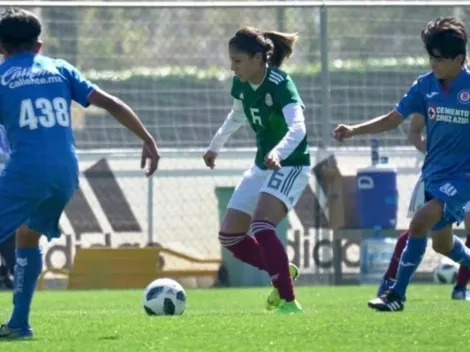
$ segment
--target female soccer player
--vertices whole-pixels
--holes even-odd
[[[220,242],[240,260],[269,273],[272,280],[273,289],[267,300],[267,309],[275,308],[281,313],[293,313],[302,312],[302,308],[294,298],[293,281],[297,275],[297,269],[289,264],[286,251],[276,234],[276,227],[294,206],[308,183],[310,162],[303,111],[304,106],[294,83],[288,74],[278,68],[291,54],[298,35],[275,32],[267,32],[254,28],[242,28],[230,39],[228,47],[232,70],[235,74],[232,85],[233,106],[224,123],[217,132],[203,158],[208,167],[213,168],[220,149],[231,135],[247,121],[256,134],[257,150],[254,165],[244,173],[231,198],[219,235]]]
[[[404,231],[399,237],[396,244],[395,249],[388,268],[379,287],[377,295],[379,297],[391,288],[395,282],[400,259],[409,235],[408,231]],[[408,137],[409,142],[421,152],[426,154],[426,145],[423,133],[425,126],[425,116],[418,114],[412,115]],[[461,264],[458,273],[456,283],[451,294],[451,298],[455,300],[470,300],[466,287],[470,278],[470,270]],[[408,212],[408,217],[412,218],[415,212],[419,210],[425,203],[425,195],[424,184],[421,174],[413,190]],[[465,243],[466,247],[470,247],[470,202],[465,205],[465,213],[464,223],[467,234]]]
[[[42,45],[39,39],[42,29],[40,21],[33,13],[17,8],[8,8],[0,11],[0,51],[5,60],[0,66],[0,123],[5,127],[11,149],[11,155],[0,177],[0,244],[6,242],[16,231],[16,262],[14,278],[13,311],[7,323],[0,326],[0,340],[30,338],[33,334],[29,320],[31,304],[37,281],[42,270],[43,260],[39,244],[42,234],[49,239],[60,237],[59,220],[64,209],[78,187],[79,168],[72,130],[70,105],[73,100],[85,107],[94,105],[104,109],[118,121],[143,141],[141,168],[149,158],[150,164],[147,173],[149,177],[158,167],[159,155],[155,141],[129,106],[85,79],[75,67],[63,60],[49,58],[38,54]]]
[[[470,200],[470,145],[468,141],[470,134],[469,104],[470,100],[470,71],[466,66],[468,35],[464,24],[461,20],[451,17],[443,17],[428,23],[421,33],[421,39],[429,56],[431,71],[418,78],[391,112],[357,125],[350,126],[342,124],[338,125],[334,131],[334,138],[339,141],[358,135],[380,133],[397,128],[408,116],[419,114],[425,117],[426,131],[426,155],[422,170],[422,175],[425,186],[425,203],[414,215],[410,223],[407,243],[400,260],[396,280],[392,287],[383,295],[368,302],[369,307],[376,310],[394,312],[403,310],[406,299],[407,287],[421,261],[426,249],[428,232],[432,236],[434,250],[470,269],[470,250],[452,231],[453,224],[461,222],[465,217],[464,207]]]

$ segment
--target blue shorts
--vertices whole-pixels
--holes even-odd
[[[460,179],[454,180],[437,181],[431,182],[425,185],[425,191],[426,201],[433,199],[441,201],[444,205],[443,215],[437,224],[435,224],[432,230],[440,230],[449,225],[455,223],[459,224],[465,218],[465,212],[464,208],[466,203],[470,201],[470,180]]]
[[[18,228],[23,225],[46,236],[49,240],[60,237],[59,222],[62,213],[65,207],[72,197],[78,186],[78,175],[69,174],[61,175],[52,170],[37,172],[34,177],[30,171],[27,176],[24,172],[17,172],[6,167],[0,178],[0,243],[2,243],[15,233]]]

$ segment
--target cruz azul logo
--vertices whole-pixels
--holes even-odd
[[[470,110],[458,109],[448,107],[438,106],[428,106],[428,118],[433,121],[450,123],[457,124],[468,124],[470,116]]]
[[[464,89],[465,90],[461,90],[458,94],[458,101],[462,104],[466,104],[470,103],[470,90]]]

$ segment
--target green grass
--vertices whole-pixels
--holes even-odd
[[[445,351],[468,350],[470,333],[470,302],[450,301],[450,286],[427,286],[415,285],[410,288],[409,297],[405,311],[400,313],[377,313],[368,309],[366,303],[375,293],[375,287],[297,287],[297,296],[306,311],[304,315],[282,316],[263,311],[266,289],[226,289],[188,290],[188,307],[182,317],[147,317],[141,307],[141,291],[89,291],[85,292],[49,291],[39,292],[35,298],[32,316],[35,338],[31,341],[1,342],[1,351],[48,351],[80,352],[89,351],[107,352],[162,351],[248,352],[275,351],[291,352],[304,351],[351,351],[358,352],[375,351]],[[1,293],[0,300],[2,317],[7,317],[10,311],[11,297],[10,293]]]

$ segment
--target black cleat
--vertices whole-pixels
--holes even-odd
[[[379,297],[373,299],[368,302],[368,307],[375,310],[379,311],[390,312],[401,311],[404,309],[404,305],[405,299],[400,296],[392,290],[390,290],[385,293]]]

